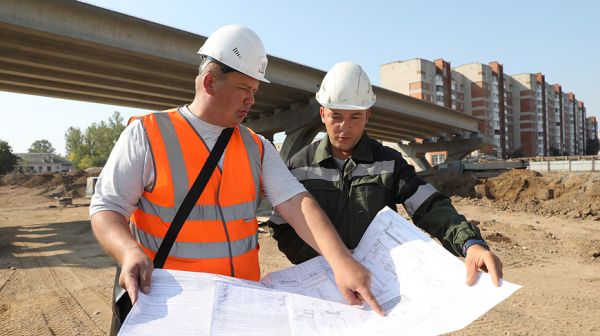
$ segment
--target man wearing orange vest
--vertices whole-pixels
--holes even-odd
[[[221,27],[209,37],[198,53],[202,57],[199,74],[195,80],[195,97],[191,104],[160,113],[152,113],[131,121],[117,142],[98,180],[90,206],[90,213],[93,231],[103,248],[118,261],[122,268],[118,281],[135,304],[138,287],[145,293],[149,293],[153,266],[152,261],[174,216],[223,129],[235,129],[214,172],[179,233],[163,267],[170,269],[215,273],[253,280],[259,279],[256,209],[262,192],[304,241],[325,257],[333,269],[338,287],[350,304],[359,305],[363,299],[377,312],[383,313],[370,290],[371,276],[367,269],[354,260],[340,239],[328,218],[310,194],[289,172],[272,145],[241,124],[251,108],[260,81],[268,82],[264,76],[267,64],[266,54],[260,38],[250,29],[235,25]]]

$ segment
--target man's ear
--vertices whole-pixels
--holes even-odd
[[[322,123],[325,124],[325,115],[326,111],[325,111],[324,107],[321,106],[320,109],[320,115]]]
[[[215,90],[214,87],[215,81],[215,77],[210,72],[206,72],[204,76],[201,80],[202,80],[202,84],[205,91],[206,92],[210,95],[214,95]]]
[[[370,108],[366,110],[366,122],[368,122],[369,116],[370,118],[371,110]]]

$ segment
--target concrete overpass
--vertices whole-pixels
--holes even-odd
[[[83,3],[67,0],[1,0],[0,13],[0,90],[156,110],[162,110],[192,102],[193,88],[199,60],[196,53],[206,37]],[[311,141],[321,128],[317,104],[313,97],[325,73],[320,70],[269,55],[269,63],[266,76],[272,84],[262,84],[246,124],[257,132],[271,138],[274,133],[285,131],[287,136],[282,149],[282,157],[286,158]],[[440,137],[449,140],[477,133],[476,119],[445,108],[374,86],[377,99],[367,129],[371,137],[390,142],[412,141],[416,138]]]

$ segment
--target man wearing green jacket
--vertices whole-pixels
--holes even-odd
[[[375,99],[369,79],[360,66],[351,62],[342,62],[335,65],[324,78],[316,99],[321,104],[320,113],[321,119],[327,130],[327,137],[304,148],[294,155],[287,163],[292,173],[316,199],[335,226],[341,238],[349,249],[355,249],[374,216],[385,206],[396,209],[396,204],[403,204],[415,224],[439,240],[446,249],[455,255],[464,257],[467,270],[467,285],[475,283],[480,268],[489,272],[494,283],[498,286],[502,277],[502,264],[496,255],[490,251],[478,229],[467,221],[452,205],[449,199],[415,174],[414,167],[408,164],[398,151],[382,145],[368,136],[365,129]],[[280,249],[292,263],[297,264],[317,256],[317,252],[304,242],[276,211],[268,221]]]

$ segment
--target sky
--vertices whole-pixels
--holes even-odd
[[[373,84],[379,85],[379,65],[395,61],[419,58],[431,60],[442,58],[450,62],[452,67],[474,62],[487,63],[497,61],[504,65],[504,72],[509,75],[542,72],[549,84],[560,83],[565,92],[573,91],[578,99],[584,101],[588,116],[600,117],[600,23],[597,17],[600,12],[600,2],[592,0],[566,2],[560,1],[505,0],[496,2],[471,0],[457,1],[438,0],[422,1],[343,1],[339,0],[269,1],[247,1],[155,0],[133,1],[111,0],[92,0],[87,2],[101,7],[205,36],[223,25],[237,23],[253,29],[261,38],[268,54],[326,71],[335,63],[346,60],[354,61],[364,68]],[[48,139],[60,154],[65,154],[64,133],[71,126],[84,130],[92,123],[108,119],[115,110],[126,118],[147,111],[116,106],[10,93],[0,91],[0,100],[4,108],[0,131],[0,139],[8,142],[16,153],[25,152],[35,140]],[[20,126],[25,114],[27,126]]]

